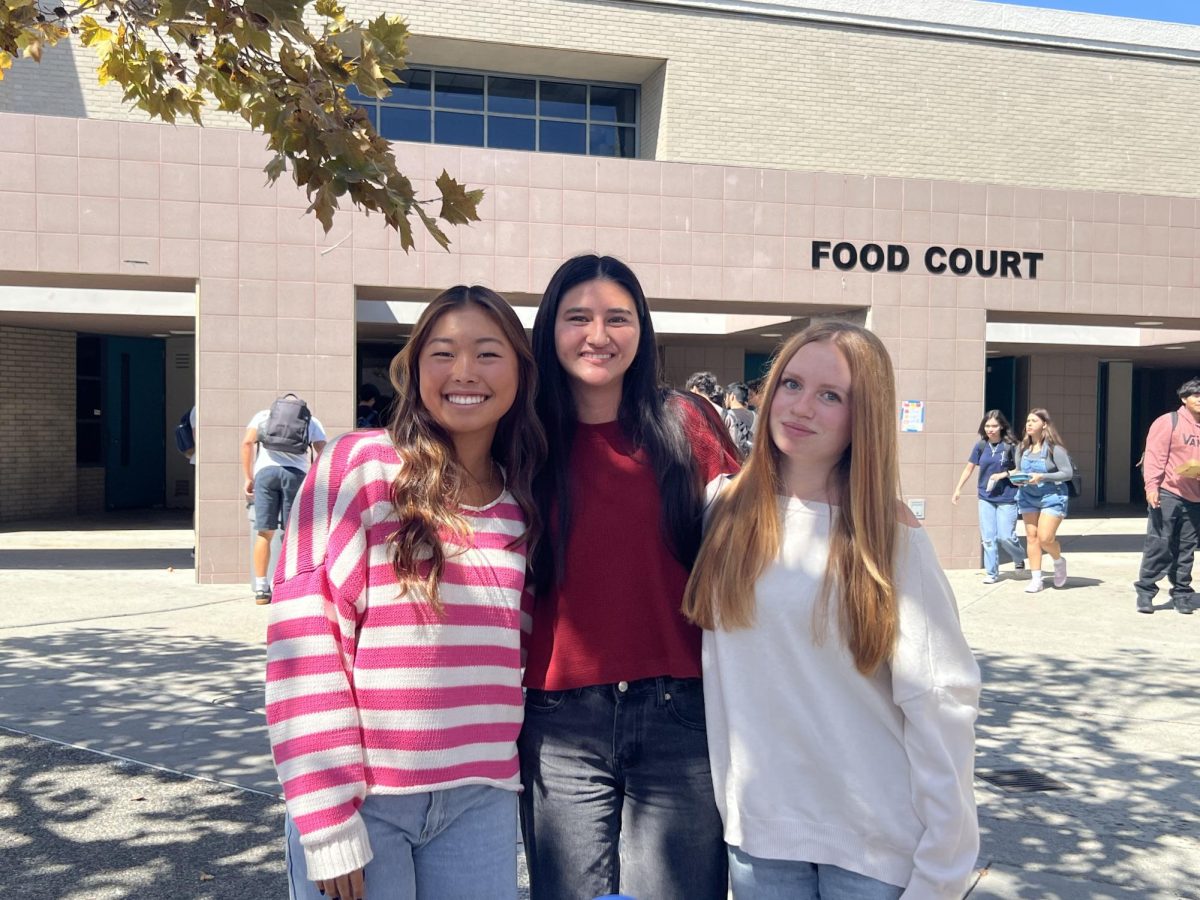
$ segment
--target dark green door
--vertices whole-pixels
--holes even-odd
[[[164,343],[161,339],[147,338],[107,337],[105,343],[104,388],[105,496],[107,509],[156,507],[164,505],[165,461],[165,428],[164,415],[165,393]]]
[[[986,368],[984,409],[979,412],[981,417],[987,410],[998,409],[1010,420],[1017,435],[1023,434],[1023,429],[1016,420],[1017,411],[1017,374],[1016,359],[1012,357],[994,357],[987,360]]]

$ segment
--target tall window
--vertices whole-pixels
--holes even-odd
[[[347,97],[367,111],[380,134],[386,139],[471,146],[616,157],[636,157],[638,91],[635,87],[413,67],[404,71],[402,80],[383,101],[366,97],[352,87],[347,89]]]

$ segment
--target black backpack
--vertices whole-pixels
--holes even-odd
[[[190,408],[182,414],[174,431],[175,440],[177,451],[186,456],[195,449],[195,438],[190,419],[191,415]]]
[[[273,402],[266,420],[258,429],[258,441],[265,449],[297,455],[304,454],[310,447],[309,428],[312,416],[305,402],[293,393],[287,393]]]

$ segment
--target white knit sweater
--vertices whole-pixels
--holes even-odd
[[[896,563],[900,633],[893,659],[870,678],[859,674],[837,626],[836,599],[832,600],[825,637],[815,634],[814,608],[827,561],[832,508],[824,504],[791,499],[781,502],[785,529],[781,557],[764,572],[756,586],[756,620],[750,629],[704,632],[703,662],[708,734],[713,777],[727,842],[756,857],[831,864],[904,888],[903,900],[947,900],[961,897],[973,869],[979,845],[973,786],[974,727],[980,686],[978,667],[960,630],[955,600],[925,532],[901,526]]]

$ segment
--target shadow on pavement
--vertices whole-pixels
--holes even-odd
[[[136,548],[90,549],[72,548],[38,549],[0,549],[0,570],[93,570],[106,572],[120,570],[158,570],[170,567],[179,570],[192,570],[195,565],[189,548]]]
[[[110,531],[181,529],[191,530],[193,521],[193,511],[189,509],[136,509],[132,510],[116,510],[92,515],[42,518],[26,520],[9,521],[0,526],[0,534],[31,532],[53,533],[57,532]]]
[[[1074,536],[1063,536],[1062,541],[1063,551],[1073,553],[1142,553],[1145,537],[1141,534],[1085,534]]]
[[[107,900],[111,898],[153,897],[180,900],[239,897],[278,897],[286,894],[282,836],[283,810],[281,801],[237,789],[109,761],[88,752],[0,732],[0,846],[4,846],[4,865],[0,866],[0,893],[34,900]]]
[[[1132,649],[1102,660],[1030,654],[1020,658],[978,651],[985,689],[978,729],[978,769],[1030,767],[1069,784],[1070,791],[1016,794],[1004,792],[977,779],[983,844],[981,861],[1002,868],[1044,872],[1142,890],[1169,886],[1180,897],[1200,897],[1200,752],[1196,743],[1181,741],[1178,731],[1200,732],[1188,705],[1194,706],[1200,674],[1200,660],[1180,660],[1172,678],[1163,678],[1161,657],[1150,663],[1158,668],[1154,678],[1144,678],[1145,655]],[[1043,900],[1045,888],[1030,884],[1004,896]],[[1188,748],[1170,757],[1172,727],[1174,744]],[[1137,896],[1162,896],[1148,891]]]
[[[275,794],[279,790],[271,764],[263,714],[264,648],[216,638],[158,633],[151,629],[82,628],[39,635],[5,636],[0,651],[0,723],[35,734]]]

